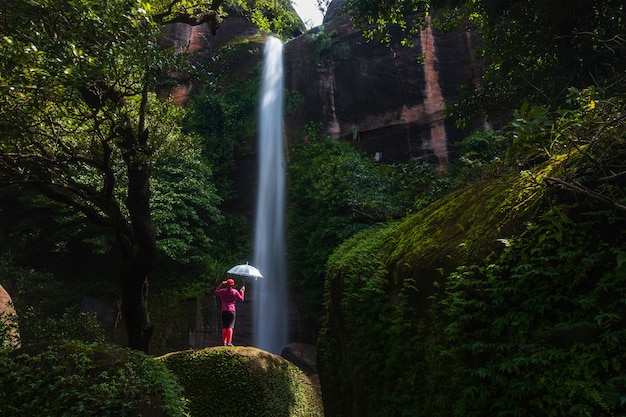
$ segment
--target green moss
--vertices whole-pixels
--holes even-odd
[[[251,347],[217,347],[200,350],[172,353],[159,358],[176,374],[185,391],[185,397],[190,400],[189,408],[193,417],[212,416],[288,417],[323,416],[319,397],[309,379],[293,364],[278,356]]]
[[[544,188],[522,176],[511,176],[504,178],[478,183],[450,195],[404,221],[398,228],[392,239],[382,246],[381,250],[389,256],[385,263],[391,267],[393,276],[415,276],[416,271],[425,270],[448,272],[460,263],[473,261],[482,259],[499,245],[498,239],[510,237],[516,231],[523,220],[529,216],[540,201]]]

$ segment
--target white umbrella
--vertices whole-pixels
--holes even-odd
[[[237,265],[233,267],[226,272],[229,274],[256,279],[259,278],[264,278],[260,271],[256,268],[247,263],[245,264]]]

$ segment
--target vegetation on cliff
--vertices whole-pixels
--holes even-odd
[[[323,280],[327,258],[337,246],[356,233],[378,222],[401,218],[442,196],[453,186],[449,177],[439,175],[434,167],[422,161],[394,165],[376,164],[373,158],[355,150],[350,144],[333,140],[320,134],[321,125],[311,125],[306,128],[306,139],[296,142],[290,152],[288,171],[289,182],[288,215],[289,228],[288,235],[290,278],[305,295],[308,314],[314,328],[319,328],[322,308]]]

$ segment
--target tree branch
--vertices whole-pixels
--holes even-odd
[[[552,177],[545,178],[545,182],[551,182],[560,185],[569,190],[589,197],[610,205],[616,208],[621,211],[626,212],[626,206],[625,206],[610,198],[600,193],[594,191],[582,185],[574,183],[570,183],[557,178]]]
[[[195,26],[207,23],[208,27],[214,36],[219,26],[218,11],[224,0],[212,0],[209,10],[193,14],[185,14],[174,11],[174,7],[178,4],[179,0],[173,0],[168,6],[165,12],[157,14],[152,17],[154,21],[160,24],[182,23]]]

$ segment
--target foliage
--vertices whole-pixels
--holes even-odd
[[[324,398],[325,408],[337,416],[352,415],[365,416],[375,403],[386,397],[386,389],[391,386],[388,381],[394,379],[390,375],[384,376],[383,371],[393,353],[407,348],[405,335],[389,333],[391,323],[397,316],[397,307],[394,302],[383,302],[390,290],[390,284],[387,279],[382,253],[378,248],[379,241],[390,236],[395,227],[391,225],[377,225],[359,233],[339,246],[329,258],[326,280],[326,298],[324,322],[319,336],[318,365]],[[357,396],[365,400],[350,402],[345,400]],[[336,316],[341,322],[340,326],[333,320]],[[342,299],[333,299],[339,293]],[[344,292],[341,288],[350,289]],[[332,340],[341,341],[335,344]]]
[[[221,222],[216,191],[211,185],[211,170],[201,156],[199,139],[179,128],[185,111],[166,99],[156,97],[156,93],[166,91],[172,81],[168,74],[175,73],[182,79],[190,75],[185,53],[160,47],[161,28],[150,4],[136,0],[94,1],[34,1],[13,2],[0,9],[0,19],[4,22],[0,44],[0,133],[4,137],[0,149],[0,182],[20,194],[27,186],[64,206],[58,217],[62,226],[95,247],[97,252],[120,264],[122,304],[129,334],[137,335],[128,341],[134,348],[147,349],[151,329],[146,309],[147,278],[161,254],[167,262],[199,268],[205,261],[213,243],[207,237],[213,224]],[[175,1],[169,6],[182,8],[177,13],[189,6],[189,2]],[[88,223],[99,225],[104,229],[85,230]],[[60,245],[72,240],[64,236],[57,241]],[[118,253],[111,248],[113,241],[117,244]]]
[[[355,173],[362,172],[362,159],[348,145],[328,140],[324,140],[292,150],[288,170],[289,183],[288,210],[288,238],[290,275],[300,288],[308,292],[307,297],[315,310],[319,309],[322,295],[322,279],[327,258],[334,247],[357,231],[367,226],[371,222],[355,214],[352,210],[351,201],[357,194]]]
[[[212,182],[212,174],[210,168],[204,163],[198,154],[192,157],[181,153],[181,157],[178,164],[174,164],[174,159],[154,170],[152,188],[155,192],[151,201],[157,236],[157,245],[169,258],[182,264],[201,263],[211,253],[212,241],[208,232],[223,222],[223,216],[217,206],[220,201]]]
[[[321,301],[323,276],[326,261],[334,247],[358,231],[377,221],[385,220],[389,216],[398,211],[397,204],[389,196],[389,183],[374,165],[372,160],[353,150],[349,144],[319,137],[318,126],[313,125],[308,127],[305,142],[298,145],[291,151],[288,169],[289,185],[288,230],[289,262],[293,281],[306,291],[314,311],[319,308]]]
[[[162,363],[138,352],[100,344],[84,344],[72,342],[61,345],[45,347],[40,350],[16,351],[10,355],[0,354],[0,413],[6,417],[30,415],[63,416],[71,415],[94,416],[187,416],[181,387]]]
[[[412,45],[412,37],[418,34],[421,29],[427,24],[427,17],[431,9],[431,2],[423,0],[346,0],[344,7],[350,15],[353,21],[358,25],[366,29],[364,32],[365,36],[372,38],[376,38],[387,43],[395,42],[399,42],[405,45]],[[399,26],[404,33],[400,39],[393,39],[390,30],[390,26]]]
[[[508,157],[520,165],[532,165],[539,161],[551,158],[567,158],[570,169],[560,177],[547,178],[550,182],[586,197],[591,198],[607,203],[620,210],[626,212],[623,176],[626,169],[623,163],[626,152],[624,139],[626,102],[623,95],[609,96],[593,87],[581,90],[570,88],[567,102],[568,106],[554,111],[535,107],[531,109],[524,104],[515,119],[511,122],[513,145],[508,151]]]
[[[303,23],[297,14],[293,9],[289,0],[229,0],[234,8],[241,10],[250,17],[253,23],[263,32],[274,34],[284,40],[288,39],[305,30]]]
[[[539,415],[610,416],[624,414],[626,379],[623,374],[624,342],[626,334],[619,318],[624,315],[626,279],[623,225],[624,218],[590,205],[566,204],[548,209],[500,254],[479,267],[462,268],[448,277],[445,292],[437,308],[445,318],[443,345],[440,349],[439,360],[448,364],[442,370],[456,376],[445,382],[445,387],[433,387],[434,391],[451,390],[457,385],[454,415]]]
[[[510,146],[510,140],[505,134],[485,129],[479,129],[453,145],[453,150],[457,155],[450,167],[451,174],[459,185],[468,184],[485,179],[498,177],[518,167],[512,167],[505,156]]]
[[[420,210],[452,189],[453,183],[450,177],[437,172],[434,166],[417,161],[411,161],[405,164],[376,165],[374,160],[355,150],[347,143],[321,137],[319,133],[320,125],[307,126],[304,142],[296,145],[290,154],[288,173],[290,182],[289,193],[289,262],[293,281],[304,290],[314,312],[318,310],[321,302],[323,289],[322,278],[328,257],[340,243],[372,224],[400,218],[407,214]]]
[[[103,341],[105,337],[103,326],[94,313],[80,312],[75,306],[80,304],[83,289],[71,288],[50,274],[32,269],[26,269],[16,266],[6,258],[0,261],[0,274],[4,277],[3,286],[11,296],[16,314],[12,317],[5,317],[6,325],[0,331],[0,337],[12,337],[10,331],[17,328],[19,323],[19,342],[23,346],[47,343],[54,343],[70,340],[80,340],[86,342]]]
[[[123,303],[131,347],[147,350],[151,330],[145,302],[146,291],[141,290],[155,262],[157,249],[150,209],[150,167],[167,159],[168,144],[183,139],[182,144],[187,142],[175,125],[170,125],[172,104],[156,99],[155,93],[167,80],[167,72],[178,69],[184,74],[184,55],[157,46],[161,30],[142,3],[130,0],[100,2],[91,0],[61,1],[8,2],[0,11],[0,19],[4,22],[0,44],[0,131],[3,138],[0,148],[0,180],[2,184],[29,187],[85,216],[91,222],[110,229],[125,261],[121,267]]]
[[[420,210],[450,192],[454,187],[453,177],[446,173],[438,172],[436,167],[431,164],[417,160],[411,160],[405,163],[395,164],[389,166],[381,165],[381,170],[389,173],[390,179],[392,186],[389,195],[396,199],[400,202],[400,206],[405,209],[404,214],[409,214]]]
[[[301,371],[291,363],[278,356],[252,348],[227,348],[219,347],[194,351],[176,352],[157,358],[176,374],[185,391],[185,395],[189,400],[190,414],[195,417],[212,416],[228,417],[232,416],[269,417],[314,417],[323,415],[320,402],[310,383]]]
[[[212,82],[204,86],[200,92],[192,97],[183,124],[185,131],[201,137],[203,159],[207,160],[212,168],[211,183],[215,184],[216,190],[222,201],[222,206],[232,205],[234,201],[241,198],[232,187],[232,180],[237,174],[234,163],[236,155],[244,155],[252,151],[256,129],[256,119],[260,81],[260,67],[262,56],[262,38],[255,41],[243,40],[229,43],[216,51],[213,63],[209,66],[213,78]],[[243,253],[249,253],[249,225],[241,215],[229,213],[225,210],[222,221],[211,224],[208,235],[213,237],[212,248],[212,258],[218,261],[239,257]],[[210,271],[214,276],[220,271]]]
[[[342,50],[337,45],[336,39],[338,35],[338,31],[334,30],[327,34],[322,27],[320,30],[307,32],[305,35],[309,41],[311,46],[315,51],[315,64],[319,66],[328,66],[333,65],[335,59],[339,58],[341,59]]]
[[[486,82],[493,82],[485,94],[477,90],[475,97],[485,108],[494,109],[504,103],[510,105],[526,100],[533,104],[542,104],[552,107],[564,102],[568,87],[582,88],[599,82],[605,88],[612,84],[617,88],[623,88],[624,50],[623,36],[626,28],[624,19],[613,17],[623,15],[624,5],[611,0],[599,1],[584,0],[573,4],[569,2],[548,2],[536,1],[505,4],[488,2],[459,2],[467,8],[466,15],[472,19],[482,33],[485,45],[484,54],[490,62],[490,71]]]
[[[28,306],[20,310],[19,317],[20,339],[23,346],[35,345],[45,343],[60,343],[69,340],[77,340],[85,342],[102,342],[105,338],[105,333],[102,326],[95,313],[91,312],[81,312],[77,309],[68,308],[60,314],[51,315],[33,306]]]
[[[260,82],[259,65],[249,65],[256,60],[250,58],[255,55],[261,63],[261,52],[258,44],[242,41],[224,46],[217,51],[213,65],[210,67],[214,80],[195,95],[187,106],[188,112],[183,123],[186,132],[192,132],[202,138],[203,155],[214,170],[214,181],[221,199],[227,200],[233,196],[232,185],[229,179],[234,170],[234,154],[249,149],[255,134],[258,97]],[[243,63],[248,63],[247,68]]]

